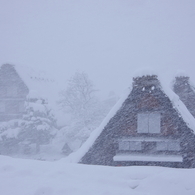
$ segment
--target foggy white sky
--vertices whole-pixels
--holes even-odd
[[[195,66],[195,0],[81,0],[16,0],[0,0],[0,64],[7,63],[11,63],[17,65],[25,65],[41,69],[46,69],[53,74],[58,75],[61,79],[65,81],[70,78],[75,71],[85,71],[93,81],[97,88],[106,94],[113,89],[118,94],[126,87],[130,85],[130,76],[137,68],[150,67],[157,69],[164,73],[167,78],[171,75],[175,73],[177,69],[183,69],[192,77],[194,76]],[[195,78],[192,79],[195,84]]]

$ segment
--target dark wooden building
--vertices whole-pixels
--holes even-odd
[[[84,153],[80,159],[80,163],[87,164],[101,165],[118,166],[141,165],[156,165],[172,167],[194,167],[195,147],[195,138],[193,130],[182,116],[184,116],[179,109],[182,105],[186,108],[180,100],[179,106],[175,104],[169,98],[163,89],[156,75],[152,75],[148,76],[137,77],[133,79],[133,85],[130,93],[120,108],[113,117],[112,117],[88,150]]]

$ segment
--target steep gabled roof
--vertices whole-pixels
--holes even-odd
[[[109,122],[116,114],[119,111],[123,104],[127,99],[132,90],[127,90],[125,94],[124,94],[113,108],[106,117],[98,128],[93,131],[91,135],[88,139],[77,152],[73,153],[69,155],[66,160],[70,162],[79,162],[82,158],[89,150],[92,147],[96,140],[101,134],[106,126]],[[167,96],[180,117],[182,117],[184,121],[189,128],[195,132],[195,120],[186,107],[176,94],[166,85],[163,83],[162,82],[160,86],[162,92],[167,95]],[[148,76],[148,74],[147,74],[143,76]],[[150,76],[154,76],[152,73]],[[156,76],[155,76],[156,78],[158,77]]]

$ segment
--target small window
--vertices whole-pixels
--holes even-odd
[[[165,142],[161,141],[163,142],[157,142],[157,149],[158,151],[162,151],[167,150],[167,142],[163,141]]]
[[[119,141],[119,150],[125,150],[128,151],[126,150],[131,151],[141,150],[141,142],[135,141]]]
[[[168,142],[167,145],[167,149],[170,151],[179,151],[180,150],[180,146],[179,142],[174,141],[172,142]]]
[[[131,152],[132,151],[141,150],[141,142],[135,141],[130,141],[129,144]]]
[[[149,133],[160,133],[160,113],[150,113],[149,116],[149,130],[148,128]]]
[[[149,152],[149,153],[157,151],[156,150],[156,142],[142,142],[143,151],[145,152]]]
[[[120,141],[119,144],[119,150],[129,150],[129,142],[127,141]]]
[[[138,133],[148,133],[148,129],[149,121],[148,114],[138,114]]]
[[[138,119],[137,123],[138,121],[137,127],[138,125],[137,129],[138,133],[160,133],[160,113],[156,112],[152,113],[142,113],[138,114]]]

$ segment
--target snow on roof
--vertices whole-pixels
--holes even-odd
[[[175,77],[189,77],[188,73],[184,70],[177,70]]]
[[[174,93],[171,89],[171,85],[169,85],[167,86],[166,82],[163,82],[164,78],[162,80],[162,76],[159,76],[158,78],[160,82],[162,87],[162,91],[164,91],[164,93],[168,96],[174,107],[178,112],[179,114],[183,119],[189,128],[193,130],[195,134],[195,119],[191,114],[187,108],[184,104],[180,99],[178,95]]]
[[[140,69],[136,70],[138,71],[133,72],[132,77],[134,78],[138,77],[147,76],[158,75],[158,74],[157,70],[156,70],[149,68],[142,68]]]
[[[72,153],[64,160],[67,162],[78,163],[81,159],[87,152],[101,133],[109,121],[116,113],[119,110],[123,103],[127,98],[130,93],[131,90],[126,90],[126,91],[116,104],[111,110],[103,121],[98,128],[95,129],[87,140],[81,147],[78,151]],[[184,104],[179,98],[171,89],[171,84],[167,85],[167,83],[166,78],[163,78],[162,75],[155,73],[155,75],[157,75],[162,87],[162,91],[168,96],[174,107],[176,109],[187,125],[187,126],[195,132],[195,119],[188,110]],[[141,75],[137,77],[150,75],[150,76],[154,75],[152,71],[144,71],[142,70],[137,72],[133,75]]]
[[[34,99],[35,95],[37,97],[47,99],[51,102],[49,103],[55,103],[57,97],[58,91],[58,85],[56,81],[50,76],[48,76],[48,73],[41,71],[36,71],[30,67],[26,66],[24,66],[14,65],[14,67],[17,72],[29,89],[29,97],[33,96]]]
[[[195,91],[195,86],[191,79],[189,75],[186,71],[182,70],[178,70],[173,78],[175,79],[173,80],[172,81],[172,88],[175,83],[177,78],[181,78],[181,82],[183,78],[184,82],[186,80],[189,84],[192,90]]]
[[[189,79],[189,83],[191,88],[195,93],[195,86],[193,82],[192,82],[190,78]]]

